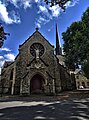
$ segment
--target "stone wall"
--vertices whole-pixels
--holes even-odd
[[[3,91],[9,92],[9,90],[11,94],[30,94],[30,87],[31,79],[37,74],[38,74],[43,77],[44,81],[45,81],[43,85],[44,87],[44,93],[47,94],[57,94],[61,91],[63,90],[67,90],[71,88],[71,81],[70,76],[67,71],[63,66],[59,64],[59,61],[57,57],[55,56],[54,51],[54,46],[52,46],[37,30],[33,35],[26,40],[23,44],[19,46],[19,53],[16,58],[13,64],[10,65],[2,70],[2,78],[1,78],[4,83],[3,82],[3,87],[5,87],[5,89]],[[44,47],[44,53],[42,56],[41,55],[37,61],[34,55],[33,57],[31,53],[30,52],[30,48],[33,43],[39,43],[43,45]],[[11,82],[10,77],[10,76],[12,68],[14,70],[13,79]],[[12,82],[12,87],[10,87],[10,85]]]
[[[24,81],[23,80],[24,76],[26,75],[28,71],[27,69],[29,66],[29,80],[26,80],[29,82],[31,80],[31,76],[32,76],[37,73],[44,75],[45,75],[45,78],[47,82],[45,86],[46,88],[44,89],[46,89],[48,84],[51,84],[51,89],[53,89],[53,80],[54,80],[57,87],[57,91],[56,89],[57,92],[60,91],[60,87],[59,89],[60,83],[60,75],[59,71],[60,72],[57,66],[56,57],[54,55],[54,47],[49,43],[48,42],[43,36],[41,36],[39,32],[36,32],[36,33],[21,46],[20,46],[19,50],[20,52],[19,56],[20,62],[20,68],[18,68],[18,64],[17,67],[18,69],[17,70],[21,70],[21,73],[18,71],[18,73],[20,76],[20,80]],[[44,66],[43,67],[38,69],[36,69],[34,65],[35,63],[35,59],[30,53],[30,46],[34,43],[41,43],[44,47],[45,51],[43,55],[41,57],[40,64]],[[19,81],[17,77],[16,76],[16,80],[18,80]],[[30,67],[34,66],[33,67],[33,68]]]
[[[14,67],[14,63],[11,63],[8,67],[2,68],[1,75],[1,82],[0,86],[2,94],[3,93],[7,93],[11,94],[11,89],[10,91],[12,84],[13,80],[10,80],[11,72]]]

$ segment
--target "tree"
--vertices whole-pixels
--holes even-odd
[[[0,49],[3,45],[5,39],[6,41],[7,36],[6,38],[6,35],[11,35],[9,33],[5,33],[4,30],[4,28],[0,22]]]
[[[65,9],[65,4],[69,1],[73,1],[71,0],[43,0],[47,3],[45,4],[50,4],[51,7],[55,5],[59,5],[59,7],[61,7],[64,11]]]
[[[86,77],[89,79],[89,58],[86,62],[85,61],[82,67],[82,68],[84,72]]]
[[[72,24],[68,29],[67,27],[67,31],[62,34],[63,35],[64,45],[64,49],[65,55],[66,61],[65,59],[66,65],[69,67],[67,68],[75,69],[75,64],[76,66],[79,62],[81,58],[80,59],[81,55],[81,45],[82,39],[81,30],[82,30],[81,26],[81,22],[76,22],[72,23]]]
[[[65,57],[66,66],[71,69],[75,69],[75,68],[79,66],[77,65],[82,65],[82,68],[85,68],[83,69],[84,71],[86,76],[89,74],[86,74],[86,67],[85,67],[87,63],[87,68],[89,72],[89,64],[88,66],[89,62],[89,8],[87,8],[87,9],[83,14],[81,18],[81,21],[76,22],[72,23],[70,27],[67,28],[66,32],[62,33],[63,38],[64,42],[64,47],[63,45],[64,49]]]

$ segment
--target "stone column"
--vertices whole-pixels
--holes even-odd
[[[53,78],[53,94],[55,94],[55,82]]]
[[[30,92],[30,76],[28,79],[28,90],[29,88],[28,92],[29,91],[28,95],[32,94]]]
[[[16,65],[14,65],[13,78],[12,84],[11,95],[15,94],[14,93],[14,91],[15,79],[16,69]]]
[[[20,93],[22,96],[22,81],[24,80],[21,80],[20,87]]]

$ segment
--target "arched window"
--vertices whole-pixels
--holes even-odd
[[[10,80],[13,80],[13,73],[14,69],[12,69],[11,72],[10,76]]]

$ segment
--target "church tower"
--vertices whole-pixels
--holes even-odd
[[[57,23],[56,26],[56,55],[59,56],[57,55],[62,55],[62,50],[60,45],[58,32]]]
[[[56,51],[56,56],[59,60],[59,63],[64,66],[65,66],[64,57],[62,53],[62,50],[59,37],[58,32],[57,23],[56,26],[56,46],[55,53]]]

